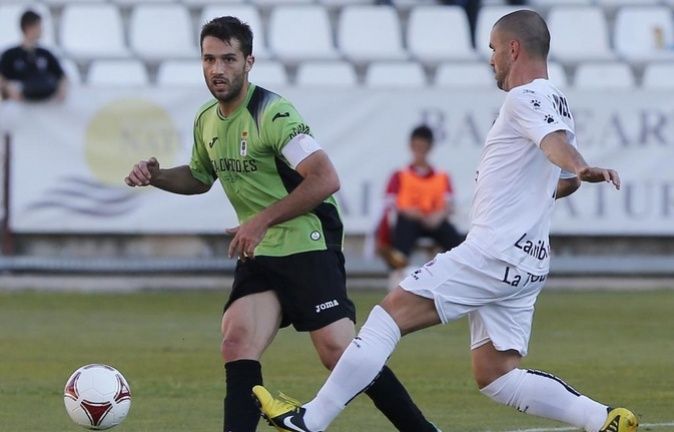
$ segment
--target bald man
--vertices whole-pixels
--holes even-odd
[[[440,254],[404,280],[373,309],[359,334],[342,356],[327,381],[313,400],[302,406],[275,399],[261,386],[253,389],[264,414],[279,431],[323,432],[350,400],[369,385],[383,367],[402,335],[468,316],[474,378],[482,393],[495,401],[531,415],[557,420],[590,432],[635,432],[638,426],[636,415],[624,408],[610,408],[583,395],[550,373],[519,368],[520,362],[527,353],[535,302],[548,274],[550,255],[549,232],[555,200],[571,194],[584,182],[607,182],[619,190],[620,180],[617,171],[588,165],[577,149],[574,120],[566,97],[548,78],[547,65],[550,37],[545,21],[536,12],[521,10],[502,17],[493,27],[490,38],[491,62],[497,86],[508,93],[500,112],[487,137],[479,164],[472,210],[472,223],[465,242],[448,252]]]

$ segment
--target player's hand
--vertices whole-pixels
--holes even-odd
[[[578,174],[579,179],[586,182],[595,183],[601,182],[603,181],[612,183],[619,191],[621,183],[617,170],[595,167],[586,167],[581,170]]]
[[[230,258],[235,257],[242,260],[250,259],[254,258],[254,252],[256,247],[262,240],[268,228],[268,226],[257,217],[254,217],[238,227],[226,229],[226,233],[234,236],[229,246],[228,255]]]
[[[150,159],[141,161],[135,164],[128,176],[124,180],[127,185],[132,187],[139,186],[145,186],[150,185],[152,180],[159,174],[160,165],[156,158],[152,157]]]

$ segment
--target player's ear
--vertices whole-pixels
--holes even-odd
[[[515,59],[519,56],[521,48],[521,44],[519,40],[514,39],[510,41],[510,50],[511,56],[514,60]]]
[[[255,61],[255,57],[253,55],[249,55],[246,59],[245,71],[248,72],[250,72]]]

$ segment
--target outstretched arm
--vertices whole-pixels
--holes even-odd
[[[131,187],[151,185],[170,192],[187,195],[206,193],[210,189],[211,185],[205,184],[193,177],[189,166],[185,165],[167,169],[161,169],[159,163],[156,158],[152,157],[149,159],[138,162],[132,169],[128,176],[124,179],[126,184]]]
[[[580,179],[577,177],[573,177],[571,178],[560,178],[558,182],[555,197],[557,199],[563,198],[572,194],[580,187],[581,183]]]
[[[237,256],[241,258],[252,257],[255,249],[264,236],[270,226],[286,221],[311,211],[340,188],[339,178],[330,160],[324,151],[320,150],[313,153],[301,162],[296,169],[303,178],[300,184],[288,195],[268,207],[238,227],[228,231],[235,236],[229,245],[229,257]]]
[[[620,187],[620,179],[618,174],[615,170],[611,169],[589,166],[580,153],[568,141],[565,131],[556,131],[545,136],[541,142],[540,147],[550,161],[568,172],[575,173],[580,181],[595,183],[604,181],[612,183],[618,190]]]

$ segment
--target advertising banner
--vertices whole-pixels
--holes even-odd
[[[61,104],[3,104],[0,108],[0,121],[11,132],[11,229],[20,233],[220,233],[237,224],[236,217],[219,184],[201,196],[179,196],[152,188],[128,188],[122,180],[136,162],[154,155],[164,168],[184,164],[191,158],[193,115],[210,96],[204,88],[89,89],[78,88]],[[498,91],[451,91],[431,88],[408,90],[274,88],[294,103],[338,170],[342,186],[338,194],[347,233],[365,233],[372,229],[380,211],[385,185],[392,172],[409,162],[408,136],[412,128],[423,122],[432,127],[438,140],[431,156],[436,167],[450,172],[456,194],[456,213],[452,218],[461,231],[467,231],[476,166],[485,137],[506,94]],[[559,234],[610,235],[674,235],[674,98],[664,93],[633,91],[590,92],[568,91],[567,96],[576,123],[579,146],[588,163],[617,169],[624,182],[620,192],[604,184],[584,185],[575,195],[557,202],[552,231]]]

